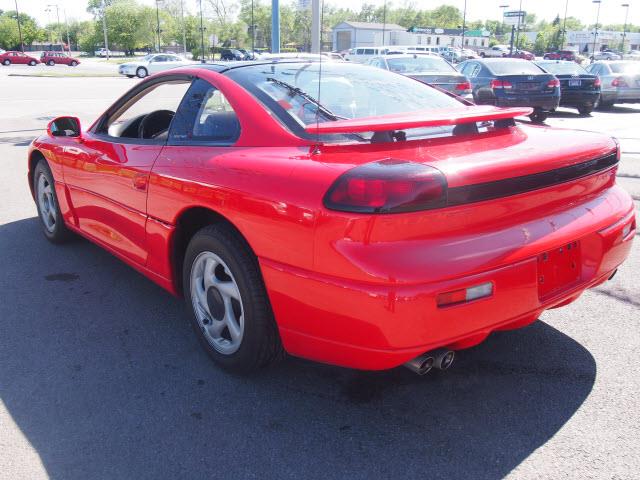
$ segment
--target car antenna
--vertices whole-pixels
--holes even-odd
[[[318,50],[319,58],[318,81],[318,93],[317,100],[319,105],[322,105],[321,94],[322,70],[322,32],[324,9],[324,0],[318,0],[320,4],[320,20],[319,18],[320,28],[319,48]],[[320,154],[320,135],[319,122],[320,108],[316,107],[316,143],[313,147],[312,154]]]

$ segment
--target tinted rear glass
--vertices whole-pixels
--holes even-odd
[[[414,57],[390,58],[386,59],[390,70],[397,73],[408,74],[426,72],[431,72],[454,73],[455,69],[443,59],[437,57],[419,56]]]
[[[533,63],[525,60],[521,61],[503,60],[487,64],[490,70],[494,73],[500,75],[516,75],[521,74],[528,75],[532,75],[544,73],[540,68]]]
[[[548,63],[542,62],[538,64],[538,65],[547,71],[553,74],[573,74],[578,75],[587,73],[586,70],[574,62],[563,62],[559,63],[555,62],[550,62]]]

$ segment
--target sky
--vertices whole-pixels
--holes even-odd
[[[17,0],[20,11],[35,17],[39,23],[44,25],[50,21],[55,21],[55,7],[47,14],[47,5],[58,3],[61,21],[63,21],[63,11],[66,11],[67,17],[83,20],[92,18],[86,11],[86,0]],[[623,23],[625,10],[620,4],[629,2],[629,23],[640,24],[640,0],[602,0],[599,23],[604,24]],[[509,9],[517,10],[520,0],[467,0],[467,16],[469,20],[500,19],[501,15],[500,5],[510,5]],[[563,17],[566,0],[522,0],[522,9],[529,13],[535,13],[538,19],[552,20],[557,14]],[[597,6],[590,0],[568,0],[568,15],[577,17],[585,24],[595,23],[596,11]],[[433,9],[441,5],[453,5],[463,10],[465,0],[409,0],[416,8]],[[353,9],[359,8],[362,3],[383,4],[384,0],[352,0],[348,3]],[[15,10],[15,0],[0,0],[0,10]],[[197,0],[185,0],[185,10],[193,12],[197,11]],[[324,0],[327,5],[341,6],[345,3],[341,0]],[[139,2],[150,5],[155,5],[155,0],[138,0]],[[395,6],[401,6],[405,0],[388,1]],[[284,3],[290,0],[279,0]],[[263,3],[270,0],[262,0]]]

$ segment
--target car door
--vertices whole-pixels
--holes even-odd
[[[151,74],[164,70],[171,67],[171,64],[168,63],[168,55],[157,55],[151,59],[148,66],[149,72]]]
[[[15,64],[27,64],[28,60],[27,56],[23,53],[19,52],[16,52],[12,54],[11,62]]]
[[[145,264],[148,252],[145,231],[147,215],[147,190],[150,171],[166,140],[173,115],[165,112],[176,112],[192,80],[183,74],[144,83],[133,89],[109,109],[90,131],[84,133],[78,142],[70,148],[65,148],[62,154],[64,180],[68,189],[77,227],[91,237],[104,244],[115,252],[141,265]],[[153,113],[152,120],[143,124],[144,119]],[[146,125],[140,135],[140,125]]]

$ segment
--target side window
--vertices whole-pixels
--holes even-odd
[[[374,49],[370,48],[366,49],[364,49],[364,54],[367,55],[373,55],[374,53]]]
[[[166,62],[168,61],[168,57],[165,55],[158,55],[152,59],[152,62]]]
[[[219,145],[226,146],[231,145],[240,137],[240,124],[236,114],[230,104],[224,96],[221,91],[202,79],[197,79],[193,83],[180,105],[176,116],[169,133],[169,145]]]
[[[157,139],[165,139],[171,122],[181,102],[191,83],[188,79],[177,81],[167,81],[153,85],[138,94],[124,103],[107,121],[97,133],[107,134],[112,137],[122,138]]]
[[[359,55],[363,55],[364,53],[364,49],[360,48],[359,48],[356,50],[356,54]]]

